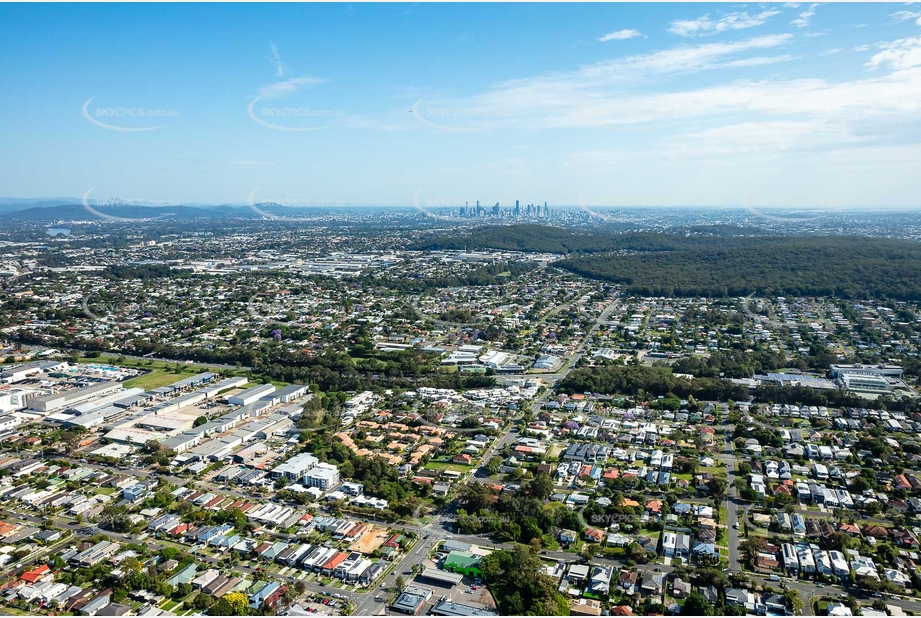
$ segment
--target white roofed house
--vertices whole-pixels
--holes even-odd
[[[911,578],[903,572],[895,569],[884,569],[883,573],[886,580],[902,588],[911,588]]]
[[[851,567],[856,578],[861,576],[870,577],[879,580],[879,575],[875,563],[868,557],[862,556],[858,556],[851,560]]]
[[[612,567],[601,565],[593,566],[586,591],[592,594],[602,596],[607,596],[610,591],[610,582],[613,571]]]
[[[797,557],[799,561],[800,569],[801,573],[808,575],[816,572],[816,565],[812,551],[808,545],[804,544],[800,544],[796,546]]]
[[[751,486],[754,491],[760,496],[765,496],[766,491],[766,487],[763,475],[757,474],[751,474]]]
[[[798,577],[800,571],[800,567],[798,555],[793,545],[789,543],[784,543],[782,546],[782,551],[784,570],[788,573]]]
[[[213,569],[209,569],[191,581],[191,583],[194,589],[200,589],[205,587],[221,575],[220,571]]]
[[[817,573],[824,576],[833,576],[833,569],[831,559],[827,551],[817,549],[813,551],[813,555]]]
[[[848,579],[850,576],[850,570],[844,554],[842,552],[835,550],[831,550],[828,552],[834,574],[840,579]]]

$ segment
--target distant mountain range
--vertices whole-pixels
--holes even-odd
[[[264,218],[264,216],[247,205],[185,205],[167,206],[105,205],[89,203],[90,209],[83,206],[81,198],[48,198],[32,199],[0,198],[0,220],[9,220],[53,223],[54,222],[100,220],[105,219],[92,211],[115,218],[132,219],[181,219],[212,218],[217,219],[229,217]],[[292,208],[269,203],[255,205],[259,210],[274,216],[298,218],[309,212],[328,210],[327,208]]]

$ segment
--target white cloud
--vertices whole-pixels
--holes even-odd
[[[640,36],[640,32],[634,29],[621,29],[623,30],[614,31],[601,36],[598,40],[601,42],[607,42],[613,40],[624,40],[634,38]]]
[[[816,13],[816,10],[819,5],[818,3],[812,3],[809,8],[802,12],[800,14],[798,18],[791,21],[791,24],[798,28],[802,28],[810,25],[811,19]]]
[[[783,55],[779,56],[764,56],[754,57],[730,61],[721,64],[720,66],[727,68],[747,67],[762,66],[789,61],[795,58],[791,55]]]
[[[512,80],[496,85],[485,93],[465,98],[441,100],[436,97],[428,97],[418,112],[425,117],[427,109],[451,109],[464,111],[437,122],[470,130],[512,125],[532,127],[585,127],[594,125],[599,116],[603,125],[610,119],[605,107],[610,104],[619,106],[631,101],[643,101],[643,96],[628,96],[621,93],[635,93],[644,81],[675,75],[724,68],[726,61],[743,60],[747,52],[779,47],[793,39],[790,33],[750,38],[735,42],[723,42],[677,47],[648,54],[633,55],[582,67],[568,73],[555,73],[529,78]],[[657,108],[642,102],[639,108],[630,110],[630,114],[642,122],[656,119]],[[779,57],[771,60],[761,59],[753,60],[749,66],[787,60]],[[611,112],[615,117],[626,110],[617,109]]]
[[[785,8],[791,8],[795,9],[799,7],[801,3],[797,2],[787,2],[782,6]]]
[[[288,68],[284,65],[277,48],[275,44],[271,40],[269,44],[272,52],[272,62],[275,67],[275,76],[280,78],[284,76]]]
[[[921,37],[911,37],[877,45],[884,50],[873,55],[865,66],[871,69],[877,69],[888,64],[893,70],[903,70],[921,66]]]
[[[842,48],[833,48],[822,51],[818,54],[821,56],[825,56],[832,55],[840,53],[844,51]]]
[[[711,43],[692,46],[683,46],[648,54],[629,56],[622,59],[601,63],[579,70],[589,77],[601,75],[618,75],[637,71],[659,73],[671,73],[701,70],[716,67],[721,58],[753,50],[777,47],[789,43],[793,36],[789,34],[779,34],[751,38],[736,42]]]
[[[323,79],[306,76],[293,78],[264,86],[259,91],[259,96],[263,98],[277,98],[297,91],[308,86],[323,83]]]
[[[739,30],[762,25],[771,17],[781,12],[776,10],[767,10],[751,17],[747,12],[738,12],[729,14],[716,20],[711,20],[708,13],[695,19],[685,20],[675,20],[671,22],[668,31],[679,36],[713,35],[731,30]]]
[[[921,26],[921,12],[915,12],[903,10],[894,13],[889,16],[899,22],[911,20],[915,20],[916,25]]]

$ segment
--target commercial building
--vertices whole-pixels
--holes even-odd
[[[451,551],[445,559],[444,564],[444,569],[451,572],[458,573],[471,577],[482,577],[481,562],[481,557],[468,552]]]
[[[45,361],[38,361],[11,367],[0,372],[0,383],[10,384],[25,380],[36,375],[61,369],[66,367],[66,362],[50,360]]]
[[[552,355],[542,355],[535,362],[533,366],[534,369],[543,370],[552,370],[560,361],[559,357]]]
[[[49,413],[64,410],[75,405],[83,403],[93,399],[107,396],[124,390],[121,383],[113,382],[107,382],[86,387],[31,399],[29,403],[29,409],[44,413]]]
[[[426,603],[432,596],[432,590],[415,586],[407,586],[391,607],[391,610],[406,615],[418,615],[421,611]]]
[[[303,484],[308,487],[315,487],[325,491],[339,483],[340,475],[338,468],[334,465],[326,463],[319,463],[308,471],[303,477]]]
[[[439,601],[430,609],[429,615],[438,616],[497,616],[498,614],[478,605],[470,604],[462,604],[447,600]]]
[[[281,403],[289,403],[305,395],[308,391],[308,387],[304,385],[292,384],[279,390],[274,393],[276,399]]]
[[[298,481],[319,464],[319,460],[310,453],[300,453],[276,467],[271,472],[272,478],[285,477],[292,481]]]
[[[877,365],[849,364],[832,364],[830,367],[830,374],[832,378],[842,378],[848,375],[876,376],[901,379],[903,375],[903,370],[900,366],[883,364]]]
[[[880,375],[844,374],[841,379],[846,389],[850,391],[870,393],[884,393],[893,390],[893,385],[887,378]]]
[[[263,397],[273,394],[276,390],[274,385],[270,384],[262,384],[240,392],[233,396],[227,398],[227,402],[231,405],[238,406],[246,406],[256,402]]]

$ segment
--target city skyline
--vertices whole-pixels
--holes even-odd
[[[470,201],[631,206],[706,206],[911,208],[917,206],[918,115],[921,86],[921,14],[909,4],[777,4],[543,5],[295,5],[42,6],[2,5],[4,56],[16,59],[5,70],[17,94],[0,104],[6,118],[3,183],[7,197],[85,196],[168,203],[243,204],[258,190],[259,201],[359,205],[442,206]]]

